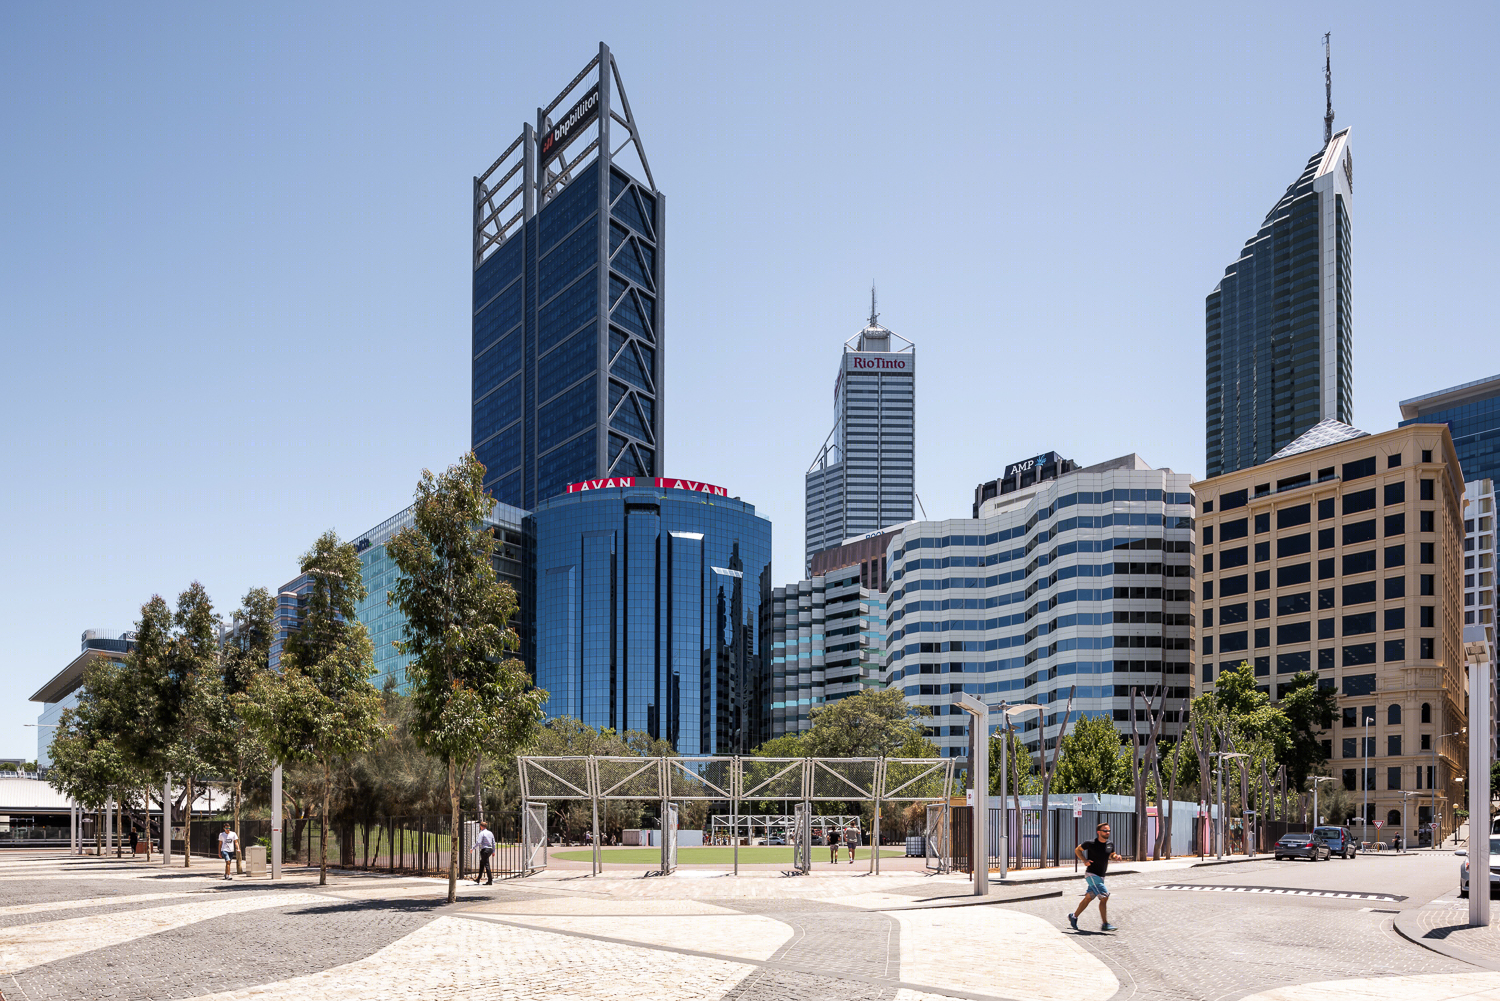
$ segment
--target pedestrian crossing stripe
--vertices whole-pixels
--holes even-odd
[[[1151,889],[1180,890],[1199,892],[1230,892],[1255,893],[1394,902],[1406,901],[1407,896],[1378,893],[1336,891],[1275,887],[1185,884],[1160,884]]]

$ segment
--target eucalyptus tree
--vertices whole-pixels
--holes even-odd
[[[223,723],[214,740],[212,756],[220,774],[226,778],[232,792],[234,830],[239,832],[245,780],[267,773],[272,764],[269,750],[256,730],[244,725],[242,703],[255,681],[269,670],[269,655],[275,632],[275,600],[267,589],[258,587],[248,591],[231,619],[231,628],[221,649],[220,694],[223,700],[216,713]],[[237,872],[243,859],[242,842],[236,841]]]
[[[442,759],[447,769],[451,827],[448,901],[455,901],[459,845],[459,771],[474,764],[483,750],[504,757],[526,742],[539,724],[546,693],[532,687],[523,663],[509,656],[519,645],[510,623],[518,607],[513,588],[497,579],[493,564],[494,538],[484,523],[495,503],[483,486],[484,467],[471,452],[439,477],[424,469],[415,493],[412,525],[403,529],[386,546],[401,574],[388,600],[403,612],[406,621],[398,648],[413,658],[406,669],[411,683],[412,732],[423,749]]]
[[[341,542],[335,532],[325,532],[301,558],[300,571],[313,582],[298,629],[288,637],[277,672],[263,671],[249,680],[245,694],[234,701],[239,714],[261,740],[274,759],[286,763],[307,763],[316,766],[321,779],[320,885],[326,884],[329,805],[335,771],[345,762],[373,746],[383,733],[381,696],[370,680],[373,671],[373,647],[356,610],[366,595],[359,557],[352,544]]]

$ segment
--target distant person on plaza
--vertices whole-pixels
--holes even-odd
[[[838,832],[831,832],[827,835],[830,849],[830,859],[831,863],[837,863],[838,859],[840,839]]]
[[[855,852],[859,842],[859,836],[856,828],[851,827],[845,831],[845,842],[850,864],[853,864],[855,860]]]
[[[476,840],[476,846],[479,852],[479,867],[475,882],[477,886],[483,877],[487,876],[486,885],[493,884],[493,872],[491,866],[491,858],[495,850],[496,842],[493,833],[488,830],[487,823],[480,821],[479,826],[479,833]]]
[[[225,863],[224,881],[230,879],[230,866],[235,854],[235,849],[238,839],[237,834],[231,830],[231,823],[223,823],[223,829],[218,836],[219,852]]]
[[[1096,839],[1079,844],[1075,849],[1075,856],[1086,863],[1086,893],[1075,911],[1068,915],[1069,922],[1074,930],[1078,930],[1078,919],[1092,900],[1098,899],[1103,931],[1115,931],[1118,927],[1109,923],[1107,916],[1107,903],[1110,893],[1104,881],[1109,861],[1121,860],[1121,856],[1115,853],[1113,844],[1110,840],[1110,827],[1108,823],[1100,823],[1096,829]]]

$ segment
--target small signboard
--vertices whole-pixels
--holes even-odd
[[[1076,796],[1073,811],[1074,818],[1081,818],[1083,814],[1083,800],[1082,796]]]

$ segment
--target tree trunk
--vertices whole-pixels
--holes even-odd
[[[96,811],[96,857],[102,858],[104,850],[103,837],[103,814],[102,809]]]
[[[191,846],[191,815],[194,799],[194,780],[191,774],[187,777],[186,788],[186,797],[184,813],[184,833],[183,868],[190,868]]]
[[[483,789],[481,779],[482,752],[476,755],[475,768],[475,797],[476,817],[478,822],[483,823],[485,819],[483,796]]]
[[[330,796],[331,778],[331,765],[325,764],[320,822],[320,872],[319,885],[326,885],[327,879],[327,844],[328,822],[328,805]]]
[[[234,831],[237,836],[235,846],[235,868],[236,874],[243,874],[243,868],[242,861],[243,857],[240,821],[240,801],[242,789],[242,781],[237,777],[234,788],[233,809]]]
[[[448,764],[448,783],[450,806],[450,854],[448,870],[448,903],[456,902],[457,869],[459,850],[459,797],[456,761],[450,757]]]
[[[143,825],[145,834],[146,846],[146,861],[149,865],[151,861],[151,847],[150,830],[151,826],[150,811],[150,789],[145,792],[143,799]]]

